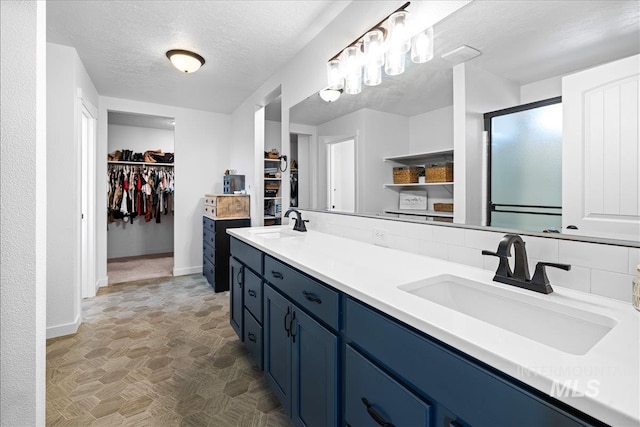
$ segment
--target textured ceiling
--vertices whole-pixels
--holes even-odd
[[[70,1],[59,0],[47,2],[47,42],[75,47],[100,95],[157,103],[224,113],[231,113],[268,78],[285,64],[347,6],[349,2],[316,0],[308,1],[145,1]],[[182,74],[171,65],[164,53],[171,49],[185,49],[195,51],[205,58],[206,64],[195,74]]]
[[[640,3],[636,0],[617,1],[613,0],[530,1],[524,0],[476,0],[435,25],[434,59],[426,64],[413,64],[407,61],[407,69],[403,75],[392,77],[384,75],[382,85],[375,87],[364,87],[360,95],[342,95],[338,101],[328,104],[314,94],[291,109],[290,122],[295,123],[317,125],[362,108],[367,108],[410,116],[453,104],[453,84],[452,64],[440,58],[442,54],[466,44],[481,51],[481,55],[468,62],[522,85],[593,66],[640,52]]]

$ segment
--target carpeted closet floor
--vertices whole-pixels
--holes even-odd
[[[216,294],[201,274],[174,278],[147,280],[102,288],[97,296],[83,301],[83,323],[76,335],[47,340],[47,408],[46,425],[52,426],[291,426],[290,421],[229,324],[229,292]]]
[[[107,272],[109,284],[118,284],[140,280],[173,276],[173,270],[174,262],[173,253],[158,254],[121,258],[115,258],[107,260]]]

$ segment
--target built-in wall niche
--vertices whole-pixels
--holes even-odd
[[[110,260],[127,257],[149,256],[157,254],[172,254],[174,249],[174,213],[177,207],[174,202],[175,177],[172,156],[161,156],[169,153],[175,155],[174,129],[175,125],[175,118],[111,111],[108,114],[108,126],[107,133],[109,158],[106,159],[108,175],[107,183],[109,190],[107,204],[108,217],[107,248],[107,258]],[[150,151],[156,152],[156,156],[141,160],[136,154],[143,155]],[[132,153],[131,157],[122,158],[125,150]],[[115,160],[112,155],[117,152],[121,153],[119,160]]]

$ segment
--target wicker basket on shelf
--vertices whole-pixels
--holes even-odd
[[[393,180],[394,184],[403,184],[418,183],[418,168],[414,167],[393,167]]]
[[[453,163],[447,163],[440,165],[435,165],[426,168],[425,172],[426,178],[426,183],[447,182],[453,182]]]
[[[454,208],[454,204],[452,203],[434,203],[434,210],[440,212],[453,212]]]

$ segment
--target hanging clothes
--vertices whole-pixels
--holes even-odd
[[[161,223],[161,216],[173,213],[172,197],[174,190],[174,172],[172,167],[147,165],[144,166],[109,164],[107,176],[107,196],[108,218],[109,223],[120,220],[128,221],[133,223],[135,218],[140,217],[149,222],[154,218],[157,223]]]

